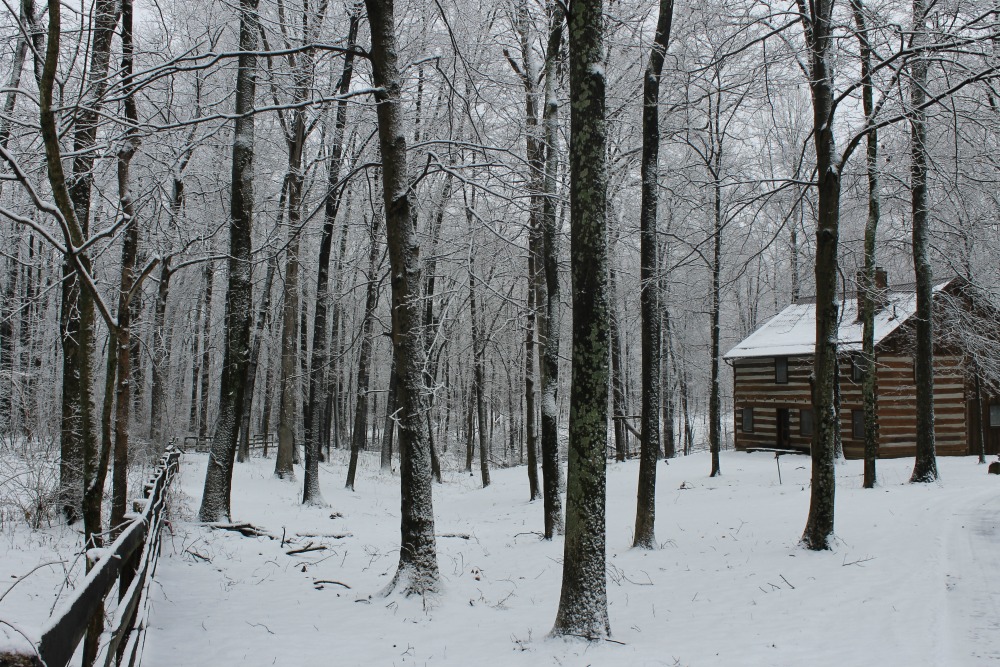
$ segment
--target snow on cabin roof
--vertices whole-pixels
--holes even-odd
[[[813,355],[815,347],[815,321],[816,303],[792,303],[726,353],[723,359],[762,357]],[[887,306],[874,315],[874,340],[876,345],[916,312],[916,295],[914,291],[890,287]],[[849,298],[841,302],[838,344],[842,351],[860,351],[862,346],[862,323],[858,321],[857,299]],[[950,280],[933,286],[935,293],[947,286]]]

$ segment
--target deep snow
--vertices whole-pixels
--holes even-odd
[[[251,538],[194,524],[207,456],[186,454],[174,496],[173,518],[156,576],[143,665],[495,665],[980,665],[1000,661],[1000,528],[1000,481],[972,458],[939,459],[943,483],[923,486],[907,484],[912,460],[879,461],[881,488],[861,490],[861,462],[838,465],[837,549],[813,554],[796,546],[808,507],[808,457],[781,458],[782,485],[771,455],[725,452],[722,478],[708,479],[709,459],[704,453],[658,465],[657,535],[662,548],[651,552],[631,549],[637,462],[608,465],[608,596],[614,643],[548,639],[558,601],[562,540],[540,541],[541,502],[528,503],[525,468],[493,471],[493,486],[479,489],[478,477],[452,471],[434,491],[443,592],[434,600],[379,597],[395,570],[399,534],[398,477],[380,474],[375,458],[364,459],[355,493],[342,489],[347,467],[340,461],[322,466],[322,490],[330,508],[300,506],[300,485],[272,478],[273,459],[235,466],[233,513],[278,538]],[[30,569],[21,547],[0,558],[0,565]],[[0,604],[0,618],[11,621],[10,609],[7,599]],[[327,549],[286,555],[311,543]],[[280,545],[283,533],[295,543]]]

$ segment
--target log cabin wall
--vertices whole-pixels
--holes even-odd
[[[787,383],[776,382],[776,359],[772,357],[734,359],[735,448],[743,451],[750,447],[789,447],[808,451],[811,441],[811,435],[803,435],[802,410],[811,412],[812,408],[809,378],[812,371],[812,357],[784,357],[787,361]],[[788,438],[785,444],[779,443],[777,426],[779,410],[788,410]],[[752,430],[745,430],[744,411],[747,407],[753,409],[753,421]]]
[[[916,421],[913,358],[905,353],[878,353],[876,385],[879,427],[879,457],[884,458],[915,457]],[[936,450],[939,455],[964,455],[969,452],[965,385],[962,356],[941,354],[934,357],[934,394]],[[846,355],[840,362],[841,398],[841,432],[845,455],[849,459],[863,458],[864,444],[863,437],[855,437],[853,411],[862,411],[861,382],[855,379],[851,357]]]

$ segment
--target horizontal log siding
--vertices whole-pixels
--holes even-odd
[[[878,413],[880,434],[879,451],[880,458],[915,457],[916,420],[915,409],[915,388],[912,356],[901,354],[885,354],[878,357],[877,371]],[[966,391],[962,369],[962,358],[954,355],[937,355],[934,360],[935,380],[935,436],[937,453],[941,455],[964,455],[968,453],[966,406]],[[864,445],[863,440],[853,438],[851,416],[851,410],[862,410],[861,383],[852,380],[850,358],[841,360],[841,417],[844,449],[846,458],[862,458]]]
[[[810,377],[812,370],[812,357],[788,357],[788,384],[776,384],[774,357],[734,360],[735,447],[740,451],[750,447],[775,447],[777,443],[777,408],[789,408],[792,447],[809,449],[811,439],[800,435],[800,409],[811,409]],[[877,383],[880,436],[880,458],[915,456],[915,389],[912,357],[899,353],[879,355]],[[939,455],[965,455],[969,453],[966,400],[970,395],[965,385],[961,356],[944,354],[935,356],[935,432],[937,451]],[[845,355],[840,364],[842,438],[846,458],[854,459],[863,457],[864,440],[852,438],[852,410],[862,410],[861,383],[853,381],[850,357]],[[743,410],[746,406],[754,408],[754,433],[743,433]]]
[[[812,372],[811,357],[788,357],[788,384],[775,383],[775,359],[769,358],[738,359],[734,361],[735,446],[739,450],[744,450],[748,447],[775,447],[777,443],[777,408],[789,408],[791,437],[789,442],[792,447],[809,450],[811,438],[800,436],[800,409],[811,409],[811,398],[809,378]],[[743,407],[754,407],[754,433],[743,433]]]

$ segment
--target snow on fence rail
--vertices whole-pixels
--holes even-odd
[[[157,562],[167,489],[179,465],[180,451],[170,446],[158,464],[155,474],[144,486],[144,499],[134,501],[137,514],[109,548],[100,550],[100,559],[87,575],[74,596],[66,601],[37,633],[18,629],[26,641],[17,646],[0,646],[0,667],[41,666],[66,667],[95,617],[105,613],[105,600],[118,580],[119,601],[100,637],[99,648],[93,664],[133,666],[140,655],[145,631],[144,624],[148,607],[147,590]]]

